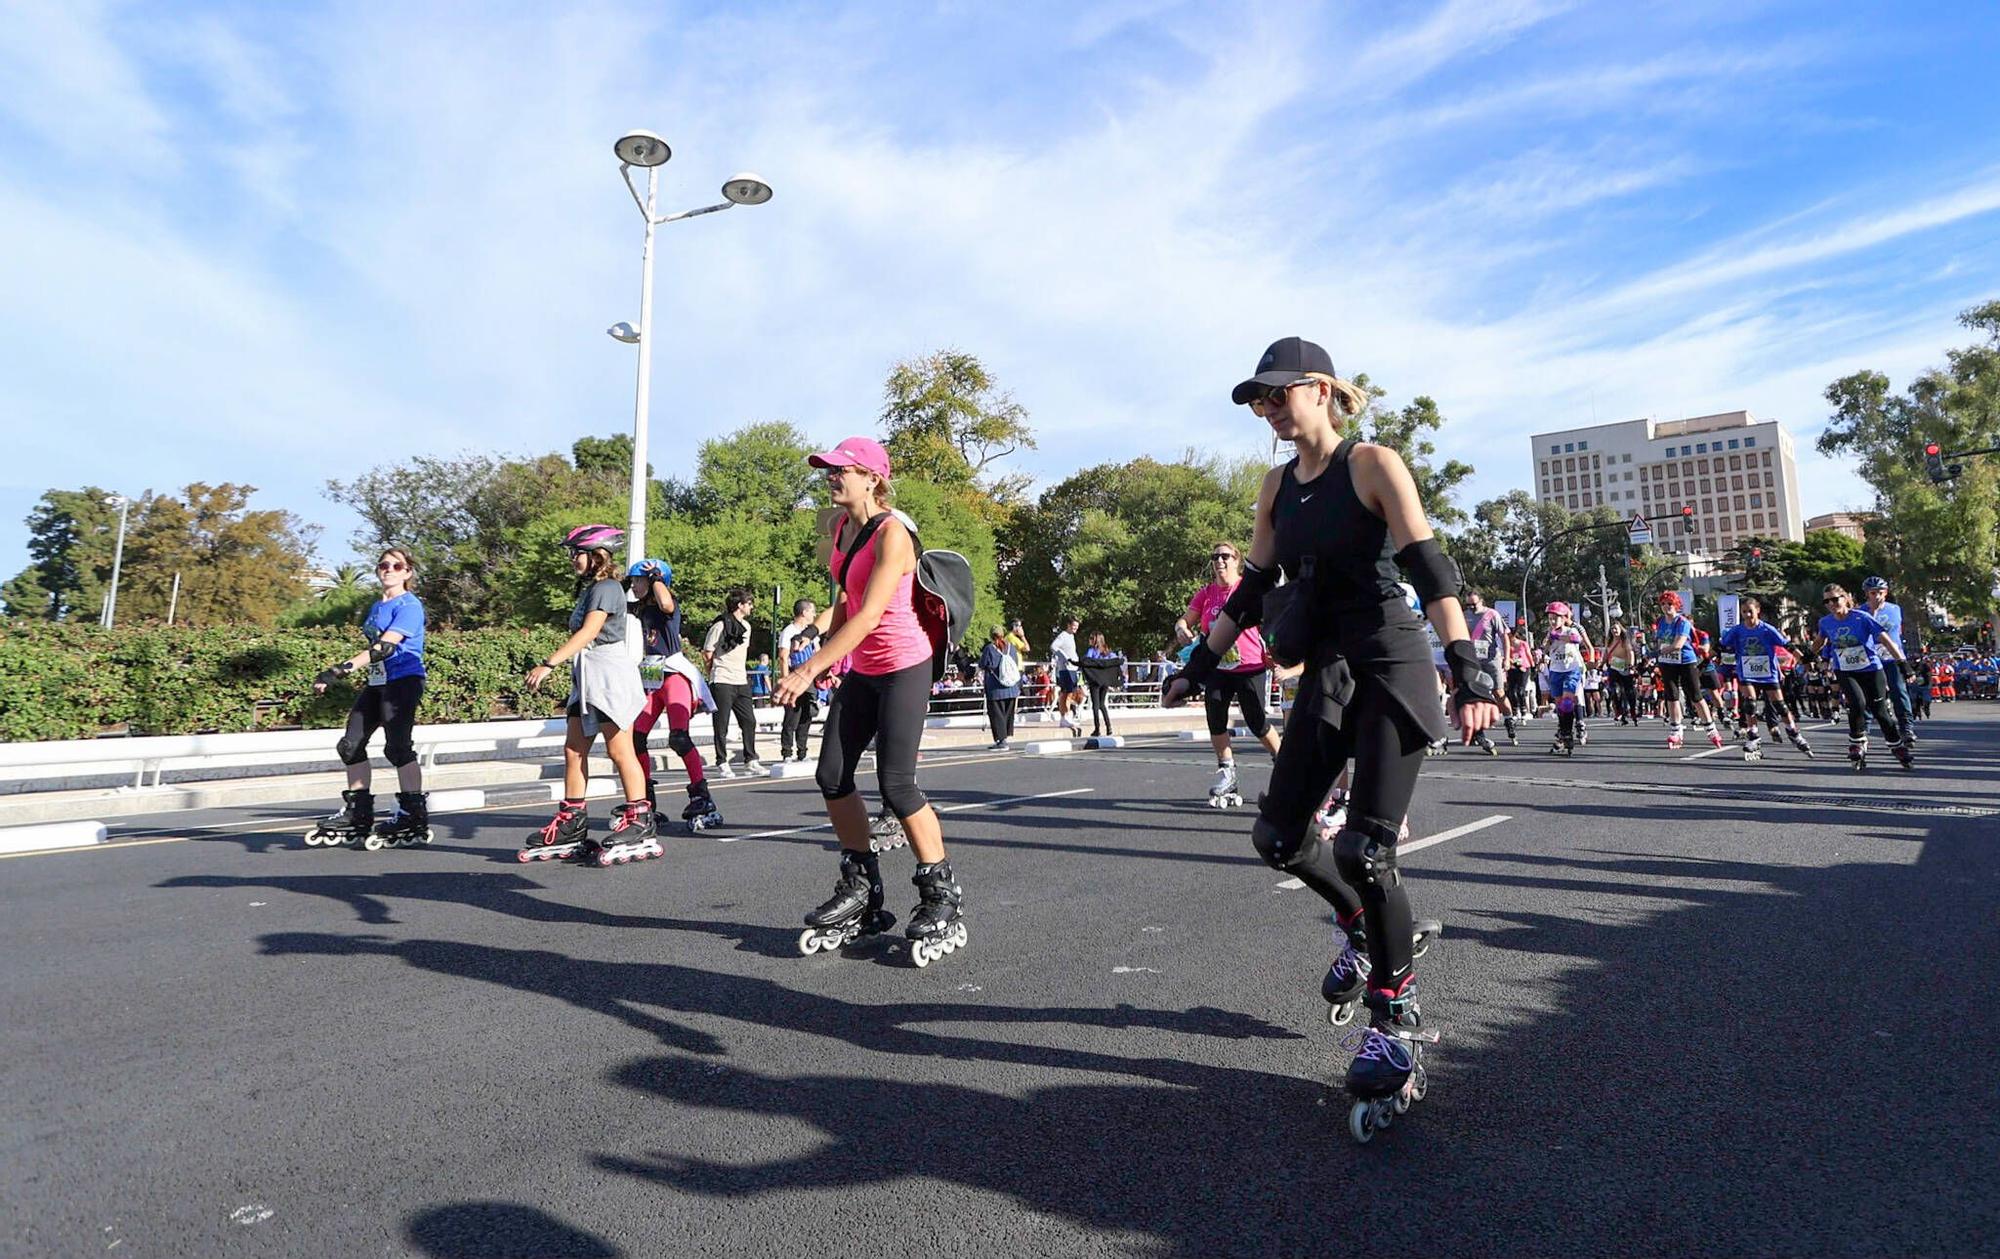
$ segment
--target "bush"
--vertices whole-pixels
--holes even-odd
[[[312,680],[323,668],[358,651],[362,643],[354,628],[289,629],[136,627],[105,631],[95,627],[13,619],[0,624],[0,740],[13,741],[79,738],[120,730],[149,735],[244,731],[282,727],[339,728],[352,704],[355,682],[342,681],[320,697],[312,693]],[[428,723],[480,721],[502,716],[557,716],[566,693],[565,678],[554,678],[538,695],[526,695],[521,676],[566,637],[559,628],[436,631],[425,647],[429,680],[418,720]]]

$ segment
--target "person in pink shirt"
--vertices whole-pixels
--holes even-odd
[[[839,698],[825,726],[816,777],[842,850],[839,877],[833,897],[806,916],[800,951],[812,953],[887,930],[895,918],[883,909],[884,891],[865,801],[857,794],[856,769],[863,751],[874,742],[878,785],[886,807],[900,820],[918,862],[913,879],[920,898],[905,930],[919,967],[967,943],[961,909],[962,894],[947,859],[938,816],[916,784],[916,765],[929,702],[934,647],[912,601],[919,551],[911,522],[890,508],[890,460],[880,442],[854,436],[809,461],[826,472],[833,504],[844,510],[833,527],[830,571],[837,593],[828,631],[815,653],[781,679],[774,696],[789,708],[826,673],[845,661]]]
[[[1254,627],[1243,630],[1213,676],[1203,685],[1207,724],[1218,765],[1217,774],[1209,792],[1209,805],[1219,808],[1242,804],[1230,735],[1229,712],[1232,701],[1240,708],[1245,725],[1275,759],[1281,745],[1278,735],[1269,725],[1265,704],[1270,691],[1269,665],[1260,633]],[[1206,636],[1241,581],[1241,555],[1234,544],[1220,541],[1211,548],[1210,564],[1213,580],[1191,598],[1186,615],[1175,624],[1177,641],[1184,645]]]

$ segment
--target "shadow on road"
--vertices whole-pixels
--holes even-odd
[[[504,1202],[469,1202],[428,1209],[413,1216],[405,1225],[405,1236],[418,1252],[433,1259],[615,1259],[623,1253],[603,1239],[557,1219],[537,1208]]]

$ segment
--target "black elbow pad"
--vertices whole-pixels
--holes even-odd
[[[371,662],[378,663],[385,661],[395,652],[397,644],[378,639],[370,645],[368,655]]]
[[[1442,549],[1433,537],[1409,544],[1395,555],[1396,562],[1407,574],[1422,603],[1426,606],[1441,598],[1458,596],[1462,583],[1460,571],[1456,564]]]

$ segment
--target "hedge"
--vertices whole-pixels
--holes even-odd
[[[344,723],[358,680],[338,683],[322,696],[312,694],[312,678],[322,669],[359,651],[364,644],[354,629],[161,628],[137,627],[107,631],[91,626],[10,619],[0,622],[0,741],[84,738],[106,733],[153,735],[247,731],[277,728],[337,728]],[[558,676],[536,694],[527,694],[521,677],[566,637],[559,628],[539,629],[437,630],[428,637],[425,654],[429,678],[419,720],[428,723],[557,716],[568,688]]]

